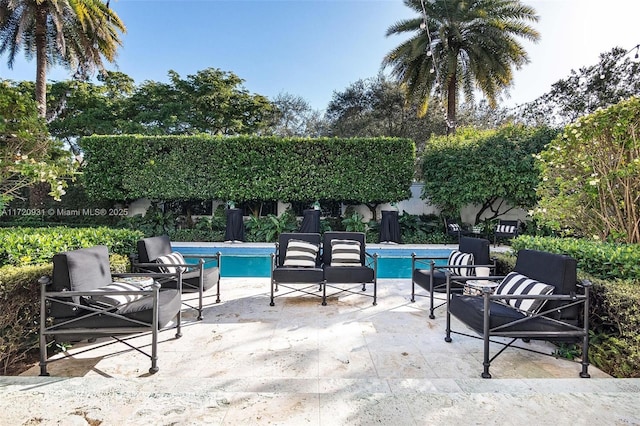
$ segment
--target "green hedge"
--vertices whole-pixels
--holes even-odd
[[[144,236],[139,230],[113,229],[104,227],[92,228],[69,228],[63,227],[41,228],[19,228],[0,228],[0,239],[3,243],[0,249],[0,265],[8,264],[18,266],[42,264],[49,264],[54,254],[60,252],[98,245],[105,245],[109,248],[109,252],[126,256],[136,251],[136,242]]]
[[[590,329],[592,333],[590,341],[590,362],[599,368],[615,377],[628,377],[640,378],[640,291],[640,280],[603,280],[581,273],[579,279],[588,278],[593,283],[590,311]]]
[[[29,352],[38,348],[38,344],[40,313],[40,286],[38,282],[39,277],[52,274],[52,266],[49,262],[43,265],[30,265],[17,267],[10,265],[0,267],[0,300],[2,300],[2,309],[0,309],[0,374],[5,374],[20,362],[26,360]],[[126,272],[130,270],[130,265],[128,257],[116,254],[111,254],[110,261],[112,272]]]
[[[640,246],[633,244],[614,244],[568,238],[519,236],[511,242],[515,252],[521,249],[533,249],[568,254],[578,261],[578,279],[588,279],[593,283],[589,316],[591,333],[590,344],[590,362],[614,377],[640,377]],[[499,264],[507,269],[515,264],[515,255],[511,261],[508,255],[502,255]]]
[[[523,248],[559,253],[568,254],[577,260],[578,268],[596,277],[603,279],[632,279],[640,282],[640,244],[622,244],[608,243],[572,238],[539,237],[529,236],[520,236],[512,240],[511,245],[515,252]]]
[[[319,138],[315,139],[244,136],[226,137],[200,136],[156,136],[123,135],[119,136],[93,136],[82,138],[80,144],[85,153],[86,166],[84,170],[88,194],[93,198],[119,201],[143,198],[162,200],[208,199],[231,200],[238,202],[257,200],[303,201],[324,199],[366,203],[374,203],[403,200],[409,197],[414,170],[415,146],[412,140],[392,138]]]

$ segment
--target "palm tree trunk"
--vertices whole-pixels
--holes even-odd
[[[43,3],[37,7],[35,37],[37,67],[36,72],[36,87],[35,94],[39,117],[46,118],[46,83],[47,61],[47,40],[46,27],[47,15],[46,2]]]
[[[456,128],[456,111],[457,81],[457,77],[455,71],[448,83],[447,92],[447,135],[455,134]]]

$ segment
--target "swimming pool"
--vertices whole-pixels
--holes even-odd
[[[173,249],[185,255],[190,254],[203,254],[212,255],[218,252],[222,253],[221,262],[221,277],[270,277],[271,259],[270,255],[275,250],[273,244],[245,244],[185,243],[173,243]],[[411,278],[411,254],[415,253],[420,256],[447,257],[454,247],[440,246],[379,246],[367,246],[367,251],[372,254],[378,253],[378,278]],[[445,260],[435,262],[441,264],[446,264]]]

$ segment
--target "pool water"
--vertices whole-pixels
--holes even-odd
[[[185,255],[192,254],[203,254],[212,255],[221,251],[221,277],[269,277],[271,269],[271,255],[274,251],[274,247],[244,247],[240,246],[226,247],[187,247],[175,245],[173,249]],[[446,264],[446,258],[452,250],[447,248],[418,248],[414,249],[400,248],[368,248],[368,253],[378,253],[378,278],[411,278],[411,253],[421,256],[445,257],[445,259],[437,260],[435,264]]]

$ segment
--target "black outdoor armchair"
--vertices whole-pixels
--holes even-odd
[[[366,295],[373,298],[373,305],[377,305],[377,254],[370,255],[366,250],[366,238],[364,233],[358,232],[342,232],[330,231],[324,233],[323,242],[323,265],[325,286],[338,290],[332,294],[346,293]],[[354,291],[347,287],[342,286],[338,287],[339,284],[350,284],[357,283],[362,285],[361,291]],[[365,293],[367,283],[373,284],[373,290],[371,294]]]
[[[220,303],[220,253],[213,255],[196,254],[178,255],[173,251],[169,237],[165,235],[155,237],[145,238],[137,242],[137,256],[132,263],[134,271],[147,272],[158,272],[182,270],[182,286],[183,292],[198,292],[198,306],[194,307],[185,303],[185,305],[198,311],[198,319],[202,320],[203,302],[203,293],[216,285],[216,303]],[[177,283],[175,279],[168,278],[159,281],[163,288],[176,288]],[[198,259],[198,264],[188,263],[184,260],[189,258]],[[207,267],[206,262],[215,262],[215,266]]]
[[[282,286],[290,291],[278,293],[278,297],[294,292],[299,292],[322,298],[322,305],[326,305],[326,290],[324,284],[323,270],[321,266],[320,248],[321,238],[319,233],[281,233],[275,246],[275,251],[272,255],[272,264],[270,282],[270,306],[274,306],[276,294]],[[318,287],[318,290],[314,292],[309,289]]]
[[[518,236],[520,224],[519,220],[499,220],[494,230],[494,247],[497,243],[497,239],[502,239],[506,240],[514,238]]]
[[[461,224],[454,219],[444,218],[445,231],[447,235],[454,237],[459,240],[459,237],[469,235],[469,231]]]
[[[576,260],[568,256],[532,250],[519,250],[514,272],[504,277],[488,277],[489,280],[503,280],[494,293],[487,288],[478,296],[450,293],[450,284],[455,278],[448,276],[447,295],[446,341],[451,342],[451,314],[483,337],[484,344],[483,367],[482,378],[491,378],[489,370],[491,362],[518,339],[582,344],[582,354],[580,378],[590,377],[588,373],[588,344],[589,332],[588,321],[590,284],[587,280],[578,285],[576,277]],[[490,343],[495,336],[511,338],[510,342],[490,358]]]
[[[471,264],[452,264],[451,255],[446,257],[418,256],[412,253],[412,276],[411,301],[415,302],[415,296],[423,297],[430,296],[430,318],[435,319],[434,310],[443,305],[447,302],[442,300],[436,307],[434,293],[446,293],[447,271],[455,276],[464,275],[475,276],[475,267],[487,267],[491,270],[495,270],[495,262],[490,259],[489,240],[484,239],[461,236],[459,241],[458,252],[472,255]],[[452,282],[452,292],[461,292],[463,285]],[[416,285],[428,291],[429,295],[416,293]],[[447,265],[436,265],[436,260],[447,260]],[[465,260],[458,256],[461,261]]]
[[[53,277],[43,277],[40,281],[41,286],[40,329],[40,375],[48,376],[47,365],[53,361],[48,359],[47,348],[55,342],[61,343],[106,337],[111,337],[142,353],[151,359],[150,374],[158,371],[157,360],[158,332],[169,325],[175,324],[177,338],[181,337],[180,292],[182,273],[168,274],[111,274],[107,246],[96,246],[57,254],[53,258]],[[120,337],[145,332],[150,333],[152,338],[150,355]],[[161,290],[155,279],[168,277],[175,279],[178,284],[178,289]],[[131,277],[142,278],[150,282],[143,285]]]

